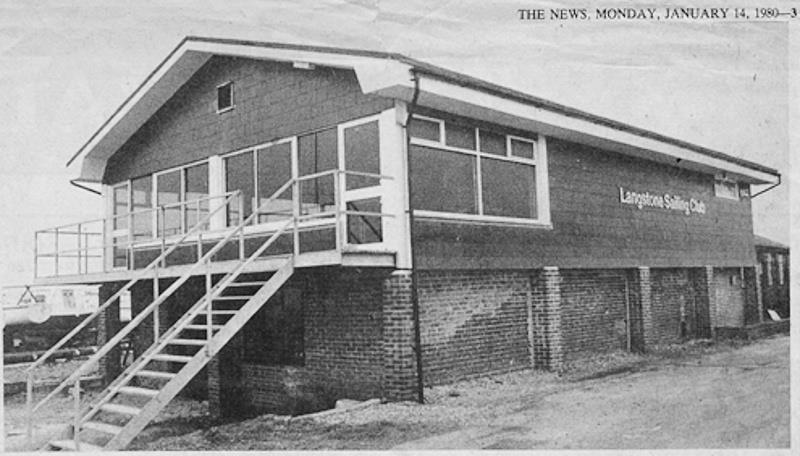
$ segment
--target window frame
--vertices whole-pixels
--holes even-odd
[[[158,171],[150,174],[152,181],[151,183],[152,187],[151,209],[156,209],[159,207],[158,202],[158,176],[171,173],[178,171],[180,183],[179,202],[182,203],[186,202],[185,198],[186,190],[186,169],[205,164],[208,170],[207,176],[209,187],[209,195],[211,187],[211,169],[210,158],[207,158]],[[167,238],[180,235],[186,232],[186,224],[184,206],[181,206],[181,234],[177,234],[165,236]],[[154,216],[152,221],[153,225],[152,229],[153,235],[153,239],[159,239],[158,221],[158,217]],[[139,176],[138,178],[145,176]]]
[[[439,141],[435,141],[413,137],[407,132],[411,144],[451,152],[465,154],[476,158],[474,180],[478,210],[478,214],[467,214],[416,209],[412,208],[415,215],[425,218],[440,219],[451,221],[520,225],[552,229],[549,204],[549,186],[547,166],[546,138],[539,133],[535,133],[536,139],[496,131],[489,128],[483,128],[472,125],[475,137],[475,150],[446,145],[446,131],[445,120],[423,115],[414,114],[413,118],[439,123],[440,130]],[[482,172],[481,162],[486,159],[503,161],[521,164],[534,167],[536,182],[535,196],[536,212],[536,218],[526,218],[490,215],[485,215],[484,210]],[[505,155],[499,155],[481,151],[480,136],[480,129],[505,136]],[[534,155],[532,159],[511,155],[511,143],[512,139],[532,144]]]
[[[225,82],[216,86],[215,90],[216,102],[215,101],[216,109],[216,113],[221,114],[233,110],[235,106],[234,89],[234,84],[233,80],[229,80]],[[224,108],[220,108],[219,101],[219,90],[225,86],[229,86],[230,98],[230,105]]]
[[[717,175],[714,179],[714,196],[720,198],[737,201],[741,200],[740,189],[738,182],[732,179]],[[733,184],[733,189],[732,194],[726,194],[719,191],[719,190],[723,184]]]
[[[250,146],[220,155],[221,162],[222,188],[226,193],[228,188],[227,169],[227,159],[241,154],[251,153],[253,158],[253,175],[254,179],[252,183],[254,187],[253,192],[252,210],[259,208],[261,195],[259,194],[258,181],[258,152],[263,149],[282,144],[288,143],[290,147],[291,171],[291,175],[287,179],[295,179],[298,175],[297,150],[297,139],[299,135],[284,137],[271,141]],[[265,226],[274,225],[281,222],[270,221],[260,222],[256,221],[252,226]],[[226,225],[226,229],[232,227]]]

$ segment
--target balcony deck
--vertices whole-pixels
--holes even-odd
[[[305,268],[331,266],[370,268],[394,268],[396,265],[395,252],[380,250],[349,249],[345,248],[341,251],[334,250],[302,253],[295,256],[295,268]],[[37,277],[34,282],[35,285],[61,285],[96,284],[130,280],[139,270],[122,268],[104,272],[100,272],[53,276]],[[243,272],[269,272],[277,270],[289,255],[274,255],[255,260],[245,268]],[[159,268],[157,272],[159,278],[169,278],[180,277],[194,265],[190,263]],[[229,271],[238,264],[239,259],[231,260],[210,262],[209,269],[212,274],[222,274]],[[151,279],[155,273],[151,271],[142,278]],[[205,267],[196,274],[205,274]]]

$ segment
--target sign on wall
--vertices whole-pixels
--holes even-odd
[[[652,193],[647,191],[643,192],[638,192],[619,187],[619,196],[621,204],[631,205],[641,209],[648,207],[660,209],[680,211],[687,215],[696,214],[706,214],[706,206],[704,202],[693,198],[688,198],[678,195],[666,193],[662,194]]]

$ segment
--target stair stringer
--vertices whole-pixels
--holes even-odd
[[[104,450],[116,451],[124,449],[147,425],[188,383],[235,335],[267,301],[270,297],[274,295],[292,275],[294,271],[294,259],[290,257],[284,265],[280,267],[256,294],[246,302],[244,306],[215,334],[205,347],[201,348],[185,366],[160,390],[158,394],[143,407],[140,413],[125,424],[122,430],[106,443]]]

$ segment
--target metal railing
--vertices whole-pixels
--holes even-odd
[[[235,225],[245,220],[245,196],[239,191],[188,201],[166,204],[101,219],[97,219],[36,231],[34,246],[34,277],[39,278],[80,275],[138,269],[149,263],[148,259],[163,253],[169,245],[180,243],[186,246],[192,242],[198,247],[190,262],[202,256],[203,242],[210,242],[220,238]],[[374,223],[386,214],[341,206],[343,177],[350,176],[378,180],[393,179],[388,176],[353,171],[329,170],[296,178],[291,187],[291,195],[271,201],[269,206],[255,200],[252,205],[256,217],[247,217],[247,226],[265,226],[265,230],[253,230],[243,233],[243,237],[250,238],[269,232],[269,223],[280,217],[298,216],[305,230],[322,229],[324,224],[337,224],[335,250],[340,248],[343,240],[354,237],[356,243],[361,243],[357,235],[344,236],[346,217],[358,217],[375,238],[381,236]],[[190,239],[180,236],[187,232],[189,218],[199,220],[201,214],[216,213],[215,207],[226,206],[226,214],[219,214],[217,220],[207,217],[200,227]],[[235,194],[237,199],[230,203],[226,200]],[[180,222],[169,215],[173,213],[180,216]],[[308,198],[310,186],[314,190],[312,198]],[[330,190],[320,194],[319,187]],[[165,257],[163,263],[165,267],[170,258]]]
[[[80,413],[80,379],[117,345],[147,318],[152,314],[154,327],[154,346],[173,329],[160,333],[158,326],[158,314],[160,305],[192,276],[199,274],[200,267],[205,267],[208,293],[213,293],[225,279],[210,287],[210,264],[223,248],[233,242],[237,244],[238,269],[265,253],[267,248],[271,245],[291,227],[292,247],[290,254],[294,257],[302,253],[300,234],[306,230],[334,227],[335,237],[333,249],[340,251],[347,238],[347,217],[391,218],[393,214],[355,210],[348,210],[343,203],[342,181],[345,175],[349,174],[378,179],[392,179],[378,174],[331,170],[289,180],[244,218],[241,191],[227,193],[224,202],[211,210],[188,230],[180,236],[172,238],[161,236],[157,245],[159,255],[143,268],[133,270],[131,279],[84,320],[32,364],[27,370],[27,408],[28,412],[27,435],[31,440],[33,427],[33,414],[70,384],[74,384],[76,413]],[[33,389],[35,369],[48,360],[50,356],[103,313],[139,280],[153,277],[154,300],[85,362],[40,401],[34,404]],[[197,258],[165,291],[158,292],[158,269],[166,266],[166,259],[180,247],[188,245],[197,247]],[[317,201],[303,206],[302,183],[333,175],[332,201],[329,208],[323,207]],[[239,222],[236,226],[214,231],[203,229],[208,227],[210,220],[223,210],[230,210],[235,201]],[[257,221],[265,214],[287,217],[287,222],[260,226],[248,234],[247,227],[258,225]],[[290,190],[292,202],[291,214],[286,210],[273,211],[274,202]],[[254,236],[267,237],[252,253],[245,254],[245,240]],[[75,446],[80,446],[77,437],[81,424],[79,414],[74,423]],[[204,240],[213,242],[214,246],[206,251],[204,247]],[[376,230],[371,224],[369,229]],[[74,232],[81,232],[80,227]]]

